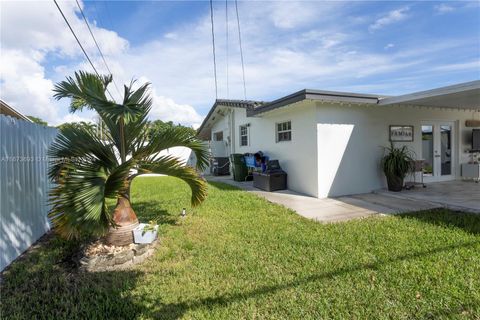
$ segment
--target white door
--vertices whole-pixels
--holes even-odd
[[[455,123],[446,121],[424,121],[422,124],[422,158],[425,160],[423,172],[425,182],[434,182],[452,180],[455,178],[454,170],[455,166],[454,162],[455,138]]]

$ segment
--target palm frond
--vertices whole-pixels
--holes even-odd
[[[82,71],[75,72],[74,77],[67,77],[67,80],[56,84],[53,90],[54,92],[54,98],[58,100],[64,98],[71,98],[70,110],[72,113],[83,110],[84,107],[96,110],[98,113],[104,106],[115,105],[115,103],[108,100],[105,94],[106,88],[112,77],[99,77],[94,74]]]
[[[151,137],[147,144],[137,149],[132,155],[132,156],[138,160],[155,161],[159,155],[160,152],[167,149],[180,146],[189,148],[194,152],[197,161],[196,163],[197,169],[202,170],[207,166],[209,159],[209,153],[207,147],[204,142],[192,136],[188,129],[180,127],[171,127]]]
[[[139,174],[152,173],[163,174],[179,178],[189,185],[192,193],[191,198],[191,202],[192,206],[197,206],[206,199],[207,193],[207,184],[205,180],[198,175],[194,168],[185,165],[175,157],[169,156],[161,156],[156,159],[156,161],[150,162],[144,162],[138,165],[138,170]]]
[[[49,171],[49,176],[57,183],[50,193],[49,201],[52,206],[49,216],[56,230],[63,236],[67,238],[77,238],[84,234],[102,235],[107,231],[109,226],[114,225],[111,214],[107,209],[105,199],[109,198],[114,199],[128,192],[128,177],[134,164],[133,159],[119,165],[112,146],[98,139],[93,133],[86,129],[75,127],[65,127],[59,134],[49,150],[49,155],[53,158]]]
[[[73,238],[77,238],[85,234],[101,235],[106,231],[112,219],[109,212],[106,207],[104,192],[106,177],[105,173],[87,161],[71,163],[68,167],[63,167],[59,175],[56,186],[50,191],[50,203],[52,207],[49,213],[49,217],[56,230],[64,237],[69,239]]]
[[[71,98],[70,112],[80,111],[84,108],[88,108],[97,112],[108,130],[107,136],[115,145],[118,151],[125,147],[125,154],[131,153],[132,146],[139,137],[141,132],[145,130],[147,123],[147,119],[152,103],[151,97],[148,95],[149,83],[144,84],[135,90],[132,88],[133,82],[129,86],[125,86],[125,94],[122,105],[108,100],[105,94],[106,87],[111,80],[111,76],[103,77],[99,77],[94,74],[81,71],[75,73],[75,77],[67,77],[67,80],[56,84],[54,90],[54,96],[57,100],[63,98]]]
[[[93,131],[81,127],[67,126],[62,128],[54,141],[50,147],[48,153],[49,157],[53,160],[49,169],[49,175],[50,179],[56,180],[61,172],[61,168],[73,161],[86,160],[100,168],[107,170],[111,169],[117,166],[118,164],[113,147],[107,142],[101,141]]]

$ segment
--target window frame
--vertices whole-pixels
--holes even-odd
[[[212,140],[217,141],[223,141],[223,130],[219,130],[221,131],[214,132],[213,135],[214,139]],[[218,139],[219,136],[221,136],[221,139]]]
[[[244,125],[239,125],[239,146],[241,147],[245,147],[250,145],[249,131],[249,124],[242,124]],[[243,144],[243,140],[241,139],[244,137],[246,137],[246,144]],[[242,128],[245,128],[245,134],[242,134]]]
[[[284,142],[288,142],[292,141],[292,127],[291,120],[286,120],[284,121],[275,123],[275,135],[276,143]],[[288,140],[284,139],[284,140],[279,139],[279,134],[283,134],[281,133],[291,133],[289,134],[289,138]],[[279,125],[283,125],[282,126],[285,124],[289,124],[288,125],[287,129],[283,129],[279,130]]]

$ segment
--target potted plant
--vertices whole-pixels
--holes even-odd
[[[140,223],[133,231],[134,242],[138,244],[146,244],[151,243],[157,238],[158,230],[158,224],[154,221],[150,221],[148,224],[144,223]]]
[[[412,153],[407,146],[403,146],[398,148],[394,147],[393,143],[392,141],[390,147],[385,147],[385,154],[383,158],[381,163],[383,171],[387,179],[388,190],[398,192],[402,190],[403,186],[404,179],[408,172],[410,172],[412,168],[413,158]]]

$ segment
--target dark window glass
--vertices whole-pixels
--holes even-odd
[[[241,127],[240,125],[240,146],[248,146],[248,127],[246,125],[242,125]]]
[[[278,123],[277,126],[277,139],[276,137],[277,142],[286,141],[291,141],[291,136],[292,138],[291,131],[291,121],[285,121],[287,122]]]

